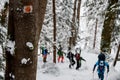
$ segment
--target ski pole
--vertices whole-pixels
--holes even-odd
[[[92,75],[93,80],[94,80],[94,71],[93,73],[93,77]]]
[[[106,75],[106,80],[107,80],[108,76],[108,72]]]

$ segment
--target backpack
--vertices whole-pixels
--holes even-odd
[[[80,58],[80,54],[76,53],[75,58],[76,56],[76,60],[79,60]]]
[[[47,49],[43,49],[42,52],[43,55],[45,55],[49,52],[48,51]]]
[[[100,72],[104,71],[105,66],[105,62],[101,60],[101,61],[98,62],[98,69]]]
[[[59,49],[57,53],[59,56],[63,56],[63,52],[60,50]]]
[[[74,55],[72,52],[69,52],[67,56],[68,57],[66,58],[73,59]]]

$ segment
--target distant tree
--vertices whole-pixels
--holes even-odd
[[[56,35],[56,41],[57,43],[62,45],[63,48],[64,46],[64,50],[66,48],[67,49],[69,45],[69,37],[71,37],[71,31],[72,17],[73,13],[74,1],[72,0],[60,0],[62,1],[56,0],[56,20],[57,24],[56,22],[57,32],[56,31],[57,35],[56,33],[57,37]]]
[[[98,19],[96,19],[96,23],[95,30],[94,38],[93,49],[95,49],[96,45],[96,39],[97,29],[98,25],[97,27],[98,21]]]
[[[5,42],[7,31],[7,16],[9,7],[8,6],[8,2],[5,2],[4,7],[1,11],[0,14],[0,45],[4,44],[2,43]]]
[[[53,34],[54,40],[55,43],[56,41],[56,10],[55,1],[57,0],[53,0],[53,25],[54,29],[52,30],[54,30]],[[56,63],[56,47],[57,46],[53,45],[53,62]]]
[[[85,34],[87,33],[88,34],[84,37],[85,43],[84,41],[84,46],[87,46],[84,48],[89,48],[89,49],[91,48],[92,50],[93,46],[90,46],[94,44],[96,45],[95,48],[93,49],[100,49],[100,42],[101,40],[99,36],[101,36],[101,30],[103,26],[105,18],[105,14],[108,3],[107,1],[109,0],[99,0],[95,1],[97,0],[91,0],[93,1],[89,0],[88,0],[86,1],[82,4],[82,9],[84,10],[82,15],[81,18],[82,19],[86,19],[86,24],[84,24],[80,27],[84,27],[82,26],[86,27],[86,31],[79,32],[81,33],[79,34],[80,36]],[[96,40],[95,37],[92,36],[95,35],[95,29],[98,30],[96,32],[97,32],[96,36]],[[98,28],[96,29],[95,26],[96,28],[96,23],[97,21],[97,26]],[[80,40],[83,41],[83,38],[79,40],[80,42]],[[95,20],[98,19],[98,21]],[[96,41],[96,44],[95,43]]]
[[[1,10],[0,15],[0,50],[1,48],[0,52],[1,50],[0,55],[0,72],[2,73],[3,72],[4,74],[5,69],[5,65],[4,64],[5,60],[4,53],[3,51],[5,51],[3,49],[5,40],[6,42],[7,32],[7,21],[8,7],[8,2],[4,2],[6,3],[1,3],[4,4],[4,6]],[[0,80],[3,80],[4,79],[4,75],[0,74]],[[0,3],[0,5],[1,7],[2,5]]]
[[[0,20],[0,24],[5,27],[8,27],[6,26],[7,22],[7,17],[9,6],[8,7],[8,2],[5,2],[4,7],[1,11]]]
[[[116,8],[115,7],[116,13],[116,17],[114,30],[113,30],[111,38],[112,38],[111,41],[112,42],[111,46],[112,48],[112,45],[116,45],[115,46],[119,45],[120,41],[120,23],[119,25],[120,21],[120,9],[118,8],[120,5],[120,3],[119,3],[115,6]]]
[[[115,7],[118,2],[118,0],[109,0],[109,4],[106,12],[105,19],[102,32],[101,41],[101,50],[105,49],[109,54],[111,50],[110,43],[111,45],[111,39],[113,38],[111,38],[113,30],[114,30],[115,26],[116,12]]]
[[[73,13],[71,27],[71,36],[69,42],[69,46],[75,46],[76,44],[76,42],[78,34],[79,29],[80,25],[79,27],[80,17],[80,12],[81,0],[74,0],[74,4]]]
[[[74,0],[74,4],[73,13],[71,26],[71,36],[69,40],[69,46],[75,46],[75,42],[74,39],[75,41],[75,37],[76,33],[75,35],[76,28],[75,24],[76,16],[76,11],[77,7],[76,9],[77,5],[76,7],[77,3],[77,0]]]
[[[120,48],[120,44],[119,43],[118,48],[115,58],[113,65],[114,67],[116,65],[117,61],[119,61],[120,58],[119,57]]]
[[[76,25],[75,36],[74,42],[75,44],[76,45],[79,32],[80,26],[80,14],[81,4],[81,0],[78,0],[77,15],[77,17],[76,21],[77,19],[76,23],[77,27]]]
[[[44,18],[44,16],[46,9],[47,0],[16,0],[18,1],[13,0],[9,0],[9,12],[8,29],[8,39],[6,45],[7,43],[5,50],[6,48],[6,67],[5,76],[5,80],[36,80],[37,62],[37,57],[38,45],[39,37],[43,22]],[[10,43],[14,45],[13,47],[9,46],[9,42]],[[12,51],[13,48],[13,53]]]
[[[5,61],[3,56],[1,52],[0,55],[0,72],[2,73],[3,72],[4,74],[4,61]],[[0,74],[0,80],[3,80],[4,78],[4,76]]]
[[[73,3],[75,3],[71,0],[60,0],[62,1],[56,0],[55,3],[56,7],[55,5],[56,11],[56,43],[57,47],[59,43],[64,47],[64,49],[68,47],[69,43],[68,45],[68,38],[72,35],[70,35],[72,19],[73,11]],[[41,36],[40,43],[41,41],[40,45],[43,43],[44,44],[46,40],[43,39],[45,39],[44,36],[48,37],[51,41],[55,41],[53,39],[53,9],[50,8],[53,8],[53,3],[52,5],[53,1],[52,3],[53,0],[49,0],[47,6],[45,17],[44,23],[42,29],[41,35],[40,38]],[[51,49],[50,49],[52,53],[52,47],[51,45],[46,45],[51,48]],[[47,41],[48,43],[52,43],[49,41],[49,42]]]

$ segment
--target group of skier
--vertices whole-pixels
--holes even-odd
[[[69,47],[68,50],[67,58],[68,58],[70,62],[69,67],[70,69],[73,65],[74,67],[75,61],[76,59],[77,66],[76,64],[76,70],[80,68],[81,66],[81,60],[86,61],[85,59],[84,59],[80,56],[81,52],[82,51],[77,48],[75,52],[77,54],[73,54],[71,50],[71,47]],[[75,60],[73,59],[75,58]]]
[[[85,59],[81,57],[81,49],[80,48],[76,48],[75,53],[75,55],[72,51],[70,46],[68,49],[68,53],[66,54],[65,52],[66,57],[69,59],[70,65],[69,63],[69,68],[72,68],[75,64],[76,62],[76,70],[78,70],[81,66],[81,61],[83,61],[81,60],[86,61]],[[106,60],[105,57],[104,51],[100,51],[102,52],[98,55],[98,59],[93,68],[93,74],[97,65],[97,68],[98,76],[100,80],[104,80],[104,79],[105,65],[107,68],[107,74],[109,71],[109,64],[104,60]],[[64,53],[61,46],[60,44],[57,52],[58,56],[57,61],[58,59],[58,64],[59,62],[63,63],[64,61]],[[48,50],[46,49],[48,48],[42,47],[41,46],[43,58],[43,62],[46,62],[47,54],[49,54]]]
[[[80,50],[77,47],[75,52],[76,54],[72,53],[72,51],[71,51],[71,47],[68,48],[68,53],[66,55],[69,60],[70,63],[69,65],[69,68],[72,68],[72,66],[74,66],[75,63],[76,63],[76,70],[79,69],[81,67],[81,60],[86,61],[85,59],[84,59],[80,56],[80,53],[81,53],[81,49]],[[64,56],[63,56],[64,53],[63,51],[61,45],[59,45],[59,48],[57,53],[58,54],[58,63],[61,62],[63,63],[64,60]],[[74,60],[74,58],[76,59]],[[75,61],[76,60],[76,61]]]
[[[64,60],[64,53],[67,57],[69,60],[70,64],[69,64],[69,68],[72,68],[72,66],[74,66],[74,64],[76,63],[76,71],[78,69],[81,67],[81,60],[86,61],[84,58],[81,57],[80,53],[81,54],[81,49],[78,48],[76,48],[76,50],[75,50],[75,54],[74,53],[72,53],[72,51],[71,51],[71,47],[68,48],[68,53],[67,54],[65,52],[63,52],[61,45],[60,44],[58,49],[57,54],[58,55],[57,61],[58,60],[58,64],[60,62],[63,63]],[[45,62],[48,62],[46,60],[47,59],[47,54],[49,54],[49,52],[48,51],[47,48],[45,46],[40,47],[42,51],[43,61],[45,63]],[[75,60],[74,59],[75,58]],[[75,61],[76,60],[76,61]]]

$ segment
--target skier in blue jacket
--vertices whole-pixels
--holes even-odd
[[[47,53],[48,55],[49,53],[46,47],[41,47],[42,51],[43,61],[44,63],[48,61],[46,61],[47,57]]]
[[[98,76],[100,80],[104,80],[104,78],[105,66],[107,67],[107,74],[109,71],[109,64],[103,60],[98,60],[94,66],[93,71],[93,73],[97,65],[98,67],[97,68]]]

